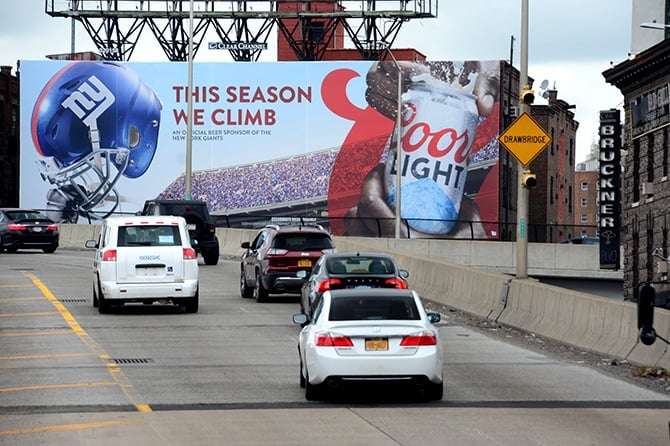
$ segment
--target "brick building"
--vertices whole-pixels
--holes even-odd
[[[583,162],[577,163],[575,172],[574,185],[574,220],[575,232],[568,237],[596,237],[598,233],[599,209],[598,191],[599,177],[599,162],[597,158],[592,158]]]
[[[530,170],[537,175],[538,183],[536,188],[530,191],[529,212],[529,242],[556,242],[574,236],[574,219],[575,207],[573,201],[573,190],[575,182],[575,150],[576,132],[579,125],[574,119],[573,106],[558,98],[556,90],[548,90],[548,105],[532,105],[531,114],[535,120],[552,138],[552,143],[529,164]]]
[[[19,150],[19,121],[19,100],[18,79],[12,72],[12,66],[1,66],[0,71],[0,207],[18,206]]]
[[[624,296],[632,298],[637,296],[638,287],[646,281],[664,280],[663,267],[667,265],[660,257],[667,258],[670,253],[670,182],[668,176],[670,159],[670,39],[666,39],[657,44],[604,72],[606,81],[620,89],[624,96],[625,125],[624,130],[625,166],[623,188],[622,225],[621,237],[624,253]],[[668,287],[660,285],[660,289]]]

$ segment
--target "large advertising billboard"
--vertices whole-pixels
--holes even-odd
[[[21,61],[21,145],[20,206],[42,209],[58,222],[90,221],[116,213],[135,213],[150,198],[184,198],[189,108],[187,98],[192,96],[191,173],[191,198],[206,200],[213,215],[237,215],[261,209],[282,212],[299,207],[325,218],[335,235],[393,235],[396,203],[396,155],[400,146],[400,201],[403,236],[497,238],[498,202],[498,154],[500,67],[499,61],[379,62],[370,61],[246,63],[198,63],[193,65],[193,91],[189,93],[187,63],[129,63],[90,61]],[[398,66],[401,70],[400,130],[396,129],[398,102]]]

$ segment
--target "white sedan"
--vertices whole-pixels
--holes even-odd
[[[412,381],[422,385],[425,400],[440,400],[443,395],[443,355],[438,330],[432,325],[440,320],[439,313],[426,313],[417,292],[405,289],[344,289],[325,292],[310,321],[305,314],[293,314],[293,322],[304,326],[299,335],[300,385],[306,389],[306,400],[317,400],[324,397],[327,389],[346,381]]]

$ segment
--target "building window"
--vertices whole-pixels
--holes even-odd
[[[588,182],[581,182],[581,190],[589,190],[589,186]]]
[[[581,198],[580,201],[581,206],[584,207],[588,206],[588,198]]]
[[[586,214],[581,214],[581,222],[583,223],[587,223],[588,221],[588,215]]]

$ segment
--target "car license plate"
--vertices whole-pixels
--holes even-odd
[[[365,347],[366,351],[388,351],[388,338],[369,338],[365,340]]]
[[[312,266],[312,263],[310,259],[302,259],[298,260],[298,266],[301,267],[308,267]]]
[[[191,224],[187,224],[187,227],[188,231],[195,231],[197,228],[196,224],[192,223]]]
[[[31,230],[33,230],[33,232],[42,232],[42,228],[40,227],[35,227]]]

